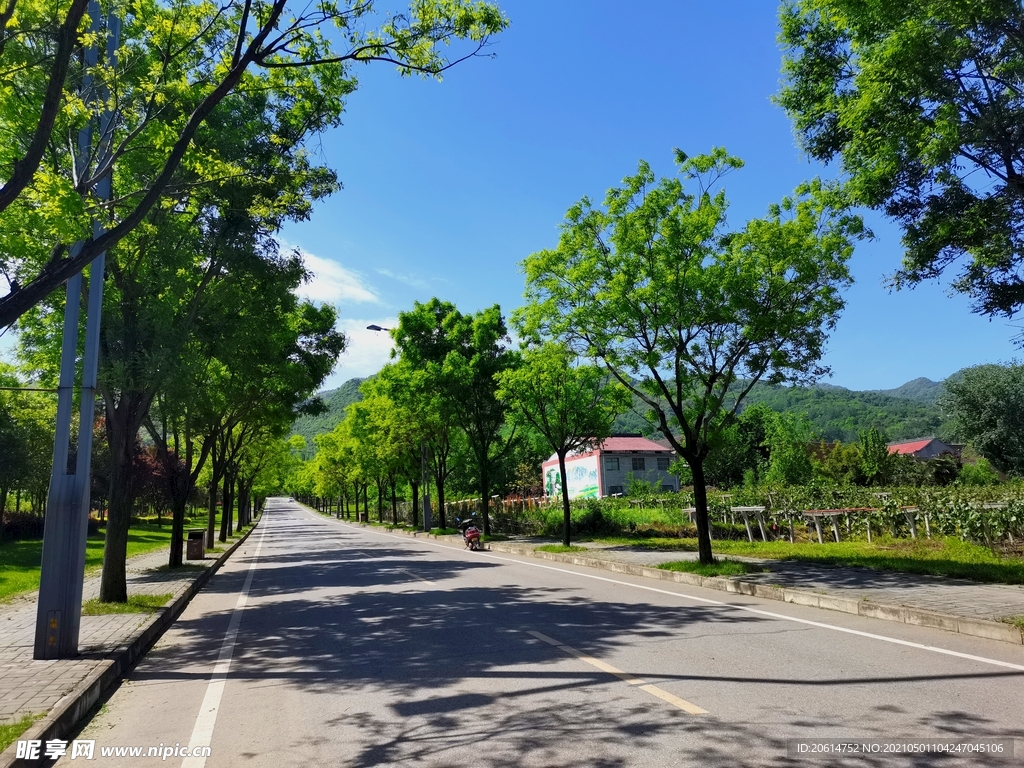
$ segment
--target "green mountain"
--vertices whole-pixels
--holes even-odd
[[[354,378],[347,381],[336,389],[323,392],[318,395],[326,407],[326,411],[314,416],[302,416],[295,421],[292,428],[292,434],[302,435],[307,441],[306,449],[303,453],[306,458],[312,457],[315,451],[312,438],[316,435],[333,430],[335,426],[343,420],[345,414],[345,410],[349,405],[362,399],[362,394],[359,389],[360,384],[366,379],[360,378]]]
[[[861,431],[875,426],[891,441],[938,435],[943,431],[943,417],[935,402],[942,391],[942,384],[921,377],[894,389],[873,391],[856,391],[825,383],[807,387],[756,385],[745,401],[746,405],[762,403],[777,411],[806,415],[822,439],[829,441],[855,441]],[[307,441],[306,456],[314,454],[313,436],[333,429],[343,418],[346,406],[363,399],[358,387],[365,379],[356,378],[345,382],[341,387],[319,394],[327,409],[319,415],[300,417],[293,425],[293,433],[302,435]],[[619,417],[612,428],[615,433],[639,433],[656,437],[656,429],[642,416],[647,407],[634,397],[634,409]]]
[[[826,383],[805,387],[774,386],[763,384],[756,385],[745,400],[745,405],[764,404],[779,412],[806,415],[820,437],[829,442],[837,440],[848,442],[857,440],[861,431],[875,427],[891,441],[938,435],[943,429],[943,416],[935,403],[942,392],[942,383],[920,377],[892,390],[857,391]],[[613,429],[617,432],[640,432],[649,436],[655,430],[642,416],[646,409],[642,402],[635,400],[634,409],[618,418]]]
[[[943,416],[935,403],[942,386],[926,379],[917,379],[893,390],[883,391],[856,391],[830,385],[803,387],[756,385],[746,400],[747,405],[762,403],[779,412],[805,414],[825,441],[855,441],[861,431],[874,426],[891,441],[937,435],[943,428]],[[922,381],[934,386],[930,389]]]
[[[874,392],[892,397],[907,399],[929,404],[935,404],[943,392],[943,383],[933,381],[924,377],[919,377],[894,389],[886,390],[878,390]]]

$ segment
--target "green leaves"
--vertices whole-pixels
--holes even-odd
[[[615,417],[629,408],[631,401],[628,391],[622,386],[608,380],[607,374],[596,366],[576,364],[571,352],[564,346],[549,342],[540,346],[524,350],[521,365],[499,373],[497,397],[507,405],[512,420],[541,436],[551,450],[562,456],[595,447],[610,434]]]
[[[711,436],[726,415],[735,411],[748,388],[761,378],[773,383],[804,381],[825,372],[818,364],[826,337],[843,305],[840,290],[851,281],[846,265],[854,240],[867,235],[859,218],[845,213],[845,198],[836,187],[815,180],[737,232],[726,231],[726,197],[713,186],[727,173],[743,164],[719,148],[709,154],[689,158],[677,153],[682,178],[656,179],[646,163],[641,163],[636,174],[608,192],[603,209],[594,208],[586,197],[568,211],[557,250],[533,254],[524,261],[528,305],[516,315],[526,335],[546,335],[564,339],[579,353],[599,360],[654,408],[662,430],[680,437],[694,457],[705,454]],[[744,389],[733,391],[732,386],[742,380]]]
[[[861,2],[857,0],[793,0],[782,7],[780,39],[784,47],[784,83],[776,100],[789,113],[805,151],[820,161],[839,160],[846,177],[846,187],[855,202],[883,211],[903,226],[904,265],[892,280],[896,286],[911,286],[955,266],[960,270],[954,286],[976,299],[976,312],[1011,315],[1024,303],[1024,283],[1017,269],[1024,255],[1024,197],[1022,187],[1024,137],[1018,127],[1024,122],[1024,10],[1016,0],[983,0],[966,4],[936,0],[908,3]]]
[[[952,429],[957,438],[967,441],[998,470],[1016,475],[1024,474],[1024,365],[1016,363],[1008,365],[983,365],[965,369],[950,377],[945,383],[946,394],[940,401],[940,405],[949,415]]]

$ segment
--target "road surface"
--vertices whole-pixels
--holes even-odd
[[[1024,765],[1024,649],[1002,643],[786,604],[494,553],[471,553],[444,544],[355,526],[316,515],[294,502],[272,498],[260,525],[75,739],[95,741],[94,766],[174,765],[189,768],[319,766],[633,766]],[[1017,737],[1016,754],[970,753],[957,756],[870,754],[791,757],[788,740],[844,739],[857,744],[993,743]],[[179,749],[165,758],[102,756],[102,748]],[[181,757],[181,746],[209,745],[209,758]],[[59,766],[83,765],[64,757]]]

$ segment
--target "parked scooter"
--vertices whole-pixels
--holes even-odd
[[[462,533],[465,546],[472,551],[479,551],[484,549],[482,538],[482,532],[474,517],[466,520],[457,520],[458,526]]]

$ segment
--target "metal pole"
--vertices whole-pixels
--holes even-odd
[[[82,284],[81,272],[68,280],[67,286],[53,463],[44,528],[44,536],[34,649],[34,659],[68,658],[77,655],[79,635],[91,482],[91,460],[102,297],[106,254],[100,254],[91,265],[76,466],[69,472],[70,435]],[[80,180],[88,174],[93,140],[93,126],[91,122],[79,132],[79,156],[76,160],[76,174]],[[101,119],[97,167],[107,164],[111,143],[111,115],[107,110]],[[120,22],[111,14],[107,20],[107,58],[111,65],[115,64]],[[108,172],[96,185],[95,192],[102,200],[111,198],[111,180]],[[83,96],[88,100],[107,101],[105,92],[96,97],[92,92],[92,76],[87,72],[83,80]],[[101,32],[100,6],[97,0],[92,0],[89,10],[94,34]],[[99,57],[94,44],[86,52],[86,68],[95,66]],[[93,236],[98,237],[104,230],[103,223],[95,220]],[[83,244],[77,243],[72,250],[80,250]]]

